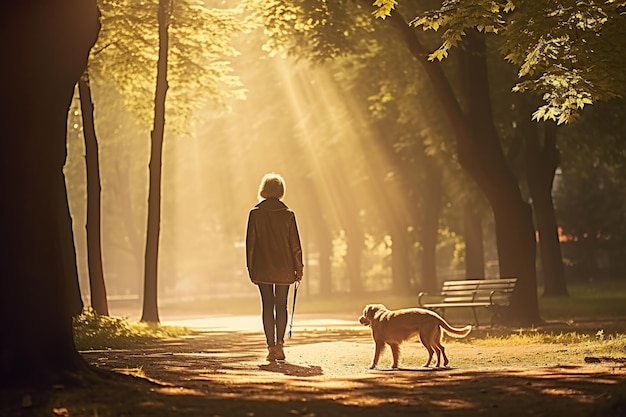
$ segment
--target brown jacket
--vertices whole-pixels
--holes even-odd
[[[246,238],[246,260],[249,276],[253,283],[291,284],[296,281],[296,276],[302,276],[303,271],[302,250],[294,212],[287,207],[283,202],[275,198],[270,198],[260,202],[249,213]]]

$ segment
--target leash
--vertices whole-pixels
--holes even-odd
[[[300,285],[300,281],[296,281],[294,286],[294,290],[292,307],[292,311],[290,323],[289,328],[289,339],[291,339],[292,333],[292,329],[295,311],[296,303],[297,292]]]

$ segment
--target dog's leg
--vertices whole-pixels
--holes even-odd
[[[392,368],[397,370],[399,361],[400,349],[399,344],[394,343],[392,344],[390,343],[389,345],[391,349],[393,358],[393,361]]]
[[[437,357],[436,367],[438,368],[440,367],[442,350],[441,349],[437,344],[434,344],[434,347]],[[445,357],[445,354],[444,355]]]
[[[443,366],[446,367],[448,367],[449,361],[445,352],[445,350],[444,346],[440,344],[439,347],[444,360]]]
[[[424,335],[428,332],[424,331],[420,333],[420,339],[425,348],[428,350],[429,356],[427,362],[422,366],[426,367],[430,366],[430,364],[432,360],[434,352],[434,350],[431,345],[431,341],[429,340],[430,336],[426,336]]]
[[[440,363],[439,356],[443,356],[443,366],[446,367],[448,366],[449,362],[448,358],[445,352],[445,348],[441,343],[439,338],[435,342],[435,346],[438,352],[438,368],[439,366],[439,361]]]
[[[443,346],[441,346],[441,327],[436,326],[431,334],[430,339],[431,337],[430,344],[433,348],[437,354],[437,369],[441,364],[441,354],[443,351]],[[445,358],[445,353],[444,356]]]
[[[432,338],[431,342],[431,346],[435,349],[437,356],[437,363],[436,365],[439,369],[441,362],[441,358],[442,354],[447,365],[447,358],[445,354],[445,350],[441,344],[441,329],[438,325],[432,332],[431,338]]]
[[[375,341],[375,350],[371,365],[370,364],[370,369],[374,369],[376,367],[379,360],[381,354],[385,346],[385,343],[381,341]]]
[[[441,366],[440,365],[440,360],[442,355],[443,359],[443,366],[446,367],[448,366],[449,362],[448,358],[445,352],[445,348],[441,342],[442,336],[442,332],[440,327],[438,326],[435,331],[433,337],[433,345],[437,351],[437,367]]]

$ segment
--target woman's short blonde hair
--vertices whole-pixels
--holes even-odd
[[[283,178],[279,174],[273,173],[267,173],[263,178],[260,185],[258,194],[261,199],[273,198],[282,199],[285,193],[285,182]]]

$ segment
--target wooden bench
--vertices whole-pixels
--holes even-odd
[[[481,280],[475,279],[466,280],[448,281],[443,282],[441,290],[439,294],[429,294],[425,292],[419,292],[418,301],[420,307],[436,310],[443,316],[447,308],[471,308],[477,328],[479,325],[476,308],[484,308],[491,309],[493,313],[491,321],[493,326],[494,321],[501,313],[503,309],[509,305],[511,295],[514,291],[517,280],[516,278],[500,278],[498,279],[485,279]]]

